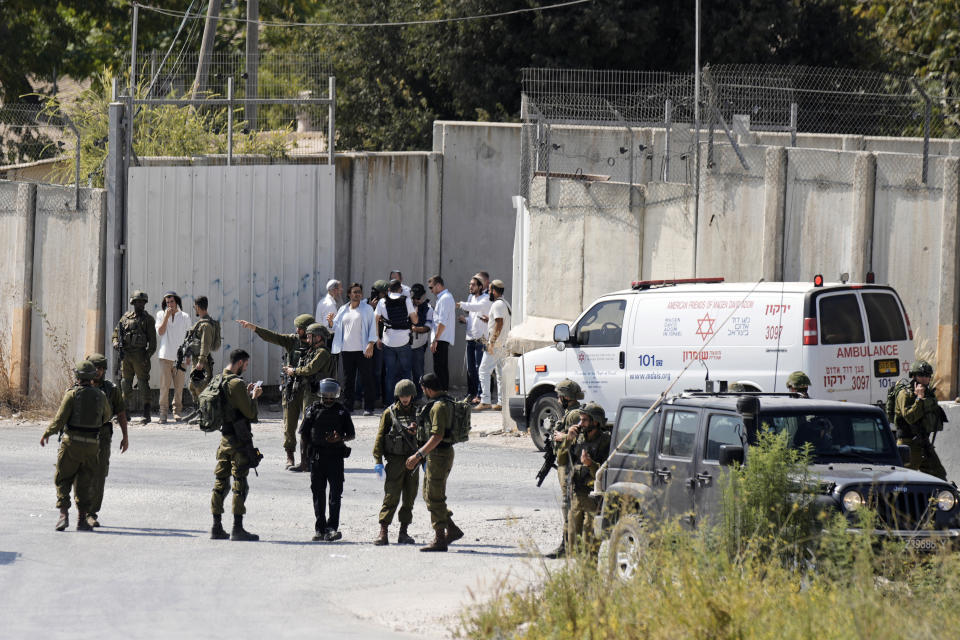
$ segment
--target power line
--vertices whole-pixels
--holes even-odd
[[[520,9],[481,15],[423,20],[379,23],[350,23],[336,22],[318,23],[263,21],[252,21],[245,18],[220,16],[217,20],[239,23],[255,22],[262,27],[358,27],[362,28],[377,27],[391,27],[449,23],[486,19],[533,12],[540,12],[593,2],[593,0],[568,0],[568,1],[546,6]],[[145,10],[172,17],[199,20],[205,20],[206,16],[196,13],[182,12],[141,4],[134,1],[133,5]]]

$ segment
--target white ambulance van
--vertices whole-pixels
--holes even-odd
[[[572,325],[560,324],[554,328],[555,346],[534,350],[519,357],[515,387],[517,395],[509,400],[509,413],[522,431],[528,429],[537,447],[543,449],[545,433],[561,411],[553,386],[565,377],[580,383],[586,400],[599,402],[612,417],[621,397],[660,392],[677,379],[674,390],[708,388],[710,381],[739,382],[749,390],[786,393],[785,381],[791,372],[802,369],[811,378],[810,397],[869,403],[884,403],[889,387],[908,371],[914,353],[912,328],[902,302],[893,287],[872,284],[824,283],[821,275],[812,282],[724,283],[722,278],[634,282],[631,289],[604,295],[588,307]]]

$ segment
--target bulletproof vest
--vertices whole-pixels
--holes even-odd
[[[412,325],[408,314],[406,310],[406,296],[401,296],[395,299],[388,297],[384,299],[388,319],[388,327],[395,330],[402,330],[409,329]]]
[[[311,346],[308,348],[299,352],[299,358],[296,367],[304,367],[317,355],[317,351],[325,347],[319,346]],[[311,392],[316,393],[320,381],[327,377],[327,372],[321,370],[311,376],[303,376],[302,379],[304,382],[309,383]]]
[[[74,394],[72,411],[68,423],[69,428],[87,431],[98,431],[102,425],[103,407],[105,400],[105,394],[95,386],[77,386]]]
[[[411,425],[416,426],[417,417],[411,406],[410,413],[405,413],[395,404],[387,409],[391,417],[391,426],[384,437],[384,449],[387,454],[410,456],[418,447],[416,433],[411,433],[407,430]]]
[[[114,407],[112,401],[116,387],[110,380],[103,379],[98,386],[105,395],[107,402],[107,412],[109,417],[116,415],[118,407]]]
[[[342,424],[342,414],[346,413],[345,407],[336,401],[330,408],[318,402],[311,405],[305,419],[309,421],[310,429],[310,440],[314,448],[338,447],[343,445],[342,441],[331,445],[325,439]]]
[[[128,311],[122,317],[120,321],[120,333],[122,334],[123,344],[125,348],[141,349],[148,347],[148,339],[146,331],[143,324],[143,320],[138,316],[136,311]]]

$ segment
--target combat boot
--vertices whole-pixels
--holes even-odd
[[[557,559],[562,558],[566,556],[565,543],[565,539],[563,539],[558,547],[552,551],[544,555],[543,557],[549,559]]]
[[[230,538],[233,541],[259,541],[259,536],[243,529],[243,516],[234,514],[234,523]]]
[[[100,527],[101,525],[98,520],[97,514],[87,514],[86,519],[87,523],[93,528]]]
[[[294,454],[294,450],[288,449],[286,452],[286,469],[290,469],[295,466]]]
[[[433,542],[419,550],[422,552],[446,552],[448,548],[444,530],[442,527],[438,527],[435,531],[435,538]]]
[[[86,513],[78,513],[78,518],[77,527],[76,527],[78,531],[93,531],[93,527],[88,522]]]
[[[446,530],[446,540],[447,544],[454,542],[464,537],[464,532],[458,528],[452,519],[448,519]]]
[[[380,531],[378,537],[372,542],[376,546],[381,546],[388,545],[388,525],[381,523],[380,526]]]
[[[400,544],[415,544],[415,540],[408,534],[408,524],[401,524],[397,542]]]
[[[69,525],[69,519],[67,511],[61,511],[60,516],[56,524],[55,529],[57,531],[62,531],[66,530]]]
[[[222,525],[222,516],[219,514],[213,514],[213,525],[211,531],[210,539],[217,540],[222,540],[230,538],[230,536],[224,529]]]
[[[151,421],[151,417],[150,404],[146,402],[143,409],[143,415],[140,422],[142,424],[146,424]]]

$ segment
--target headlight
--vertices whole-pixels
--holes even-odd
[[[945,511],[950,511],[956,506],[956,499],[952,491],[944,490],[937,494],[937,505],[940,510]]]
[[[864,502],[863,498],[860,493],[854,490],[850,490],[843,494],[842,499],[843,509],[848,512],[853,512],[863,506]]]

